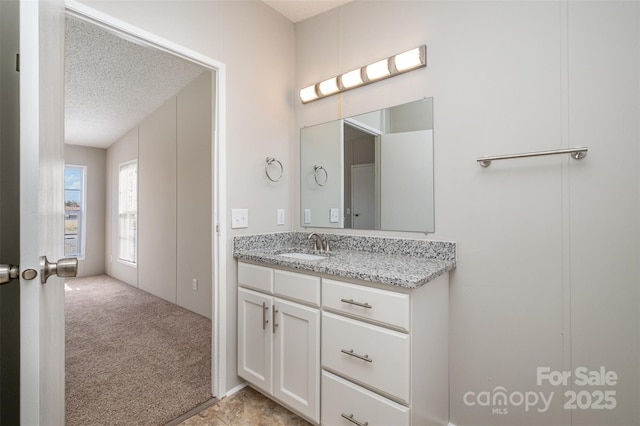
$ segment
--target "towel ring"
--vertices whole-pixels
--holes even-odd
[[[265,169],[265,173],[268,179],[273,182],[276,182],[280,181],[283,175],[284,170],[283,166],[281,162],[275,158],[271,157],[267,157],[266,160]],[[280,175],[276,178],[272,177],[269,172],[269,166],[273,164],[273,163],[277,163],[278,164],[280,169],[279,174]]]
[[[328,179],[328,173],[324,167],[322,166],[314,165],[314,178],[316,182],[319,186],[323,186],[327,183]],[[319,171],[323,171],[324,173],[324,179],[322,183],[320,181],[318,177],[319,173]]]

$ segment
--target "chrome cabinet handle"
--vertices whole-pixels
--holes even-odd
[[[262,315],[263,318],[262,319],[263,324],[262,325],[263,330],[267,329],[266,328],[266,324],[270,321],[267,319],[266,312],[269,308],[264,301],[262,304],[263,308]]]
[[[342,354],[343,353],[371,363],[373,361],[372,358],[369,358],[368,354],[362,355],[355,353],[353,349],[348,350],[344,349],[341,349]]]
[[[276,327],[278,327],[278,325],[276,322],[276,316],[279,311],[276,308],[275,310],[275,305],[274,308],[272,312],[273,318],[272,324],[273,326],[272,331],[273,329],[273,334],[277,333],[276,332]]]
[[[372,306],[365,302],[359,302],[355,301],[352,299],[346,299],[342,298],[341,301],[342,302],[358,306],[366,308],[372,308]]]
[[[342,417],[358,426],[368,426],[368,421],[362,422],[355,419],[353,414],[347,415],[343,413],[342,412],[341,417]]]

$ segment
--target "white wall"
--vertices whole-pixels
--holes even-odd
[[[139,124],[138,189],[138,287],[148,292],[176,304],[177,234],[177,164],[176,160],[177,144],[176,97],[172,97]]]
[[[212,204],[211,192],[212,160],[212,72],[204,72],[177,95],[177,174],[177,218],[176,303],[211,319],[212,309]],[[193,290],[192,279],[197,279],[197,291]]]
[[[78,260],[78,276],[82,277],[105,274],[105,242],[106,202],[106,149],[95,148],[72,145],[65,145],[65,163],[71,165],[79,165],[86,166],[86,173],[85,228],[86,236],[85,241],[86,245],[84,259]]]
[[[138,126],[109,148],[110,158],[108,167],[113,178],[108,189],[113,198],[107,221],[112,225],[109,257],[110,268],[117,274],[125,276],[130,284],[173,303],[210,318],[212,310],[211,201],[211,186],[212,72],[205,71],[141,122]],[[119,165],[132,159],[138,160],[138,261],[135,267],[118,260],[118,207],[117,202]],[[193,278],[199,281],[194,291],[192,284]]]
[[[122,2],[85,0],[86,4],[119,19],[224,63],[227,71],[227,181],[229,185],[226,202],[228,208],[249,208],[249,229],[231,230],[228,223],[226,267],[227,317],[223,325],[227,331],[227,389],[231,389],[241,383],[236,374],[236,262],[232,256],[232,237],[237,234],[291,230],[294,219],[291,202],[292,180],[298,173],[290,146],[297,137],[292,124],[294,56],[293,24],[260,1],[132,1]],[[269,182],[264,173],[265,158],[269,156],[278,158],[285,167],[283,179],[277,183]],[[286,226],[276,226],[276,212],[278,208],[286,209]]]
[[[637,2],[436,2],[362,1],[349,4],[296,25],[296,89],[424,43],[428,45],[428,67],[305,105],[295,102],[297,128],[427,97],[434,97],[435,195],[435,233],[426,238],[458,241],[458,267],[451,275],[450,394],[450,420],[457,425],[570,424],[639,424],[640,368],[639,270],[640,210],[639,144],[640,6]],[[582,366],[595,370],[603,366],[620,377],[615,387],[574,387],[575,391],[616,390],[615,410],[564,410],[564,388],[536,384],[537,367],[571,371]],[[508,393],[534,391],[554,394],[550,408],[543,413],[510,405],[507,414],[492,414],[492,407],[465,404],[462,397],[468,392],[491,392],[502,385]],[[579,146],[589,146],[589,155],[582,161],[553,157],[497,162],[485,170],[474,161],[480,156]],[[422,238],[424,234],[394,234]]]

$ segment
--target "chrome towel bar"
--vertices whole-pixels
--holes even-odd
[[[478,158],[477,161],[482,167],[487,167],[491,165],[492,161],[497,160],[531,157],[562,154],[570,154],[573,159],[582,159],[587,155],[588,147],[577,147],[575,148],[571,148],[555,150],[541,151],[525,153],[496,156],[484,157]]]

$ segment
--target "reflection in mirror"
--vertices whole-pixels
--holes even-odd
[[[433,161],[433,105],[432,98],[421,100],[301,129],[300,163],[301,167],[301,224],[305,227],[315,227],[434,232]]]

